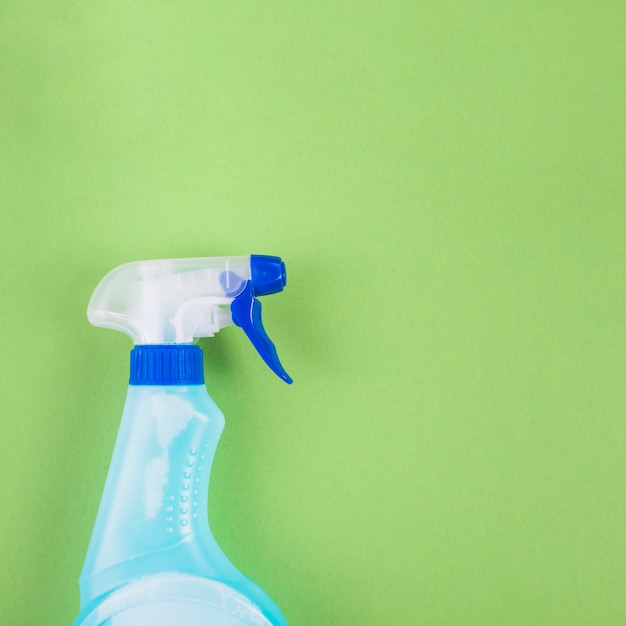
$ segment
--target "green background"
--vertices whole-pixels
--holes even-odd
[[[210,518],[214,533],[232,561],[277,600],[291,626],[378,625],[622,625],[626,623],[626,437],[624,379],[626,372],[626,4],[622,1],[576,2],[145,2],[2,2],[0,6],[0,320],[2,325],[0,475],[0,624],[7,625],[70,624],[78,610],[78,581],[125,398],[130,341],[124,335],[91,327],[84,316],[88,299],[102,275],[123,262],[139,259],[260,253],[284,256],[290,284],[282,295],[264,299],[265,324],[295,382],[290,388],[268,372],[242,333],[230,328],[203,343],[209,391],[228,418],[211,477]]]

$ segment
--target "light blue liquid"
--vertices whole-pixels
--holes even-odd
[[[234,567],[219,548],[209,529],[207,507],[209,475],[217,444],[224,425],[224,417],[201,384],[185,386],[129,386],[124,412],[95,525],[80,578],[81,611],[73,626],[286,626],[286,621],[270,597]]]

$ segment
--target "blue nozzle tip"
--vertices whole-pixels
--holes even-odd
[[[251,273],[251,281],[254,295],[259,296],[271,294],[279,292],[283,290],[286,284],[286,268],[284,263],[280,257],[263,255],[251,255],[250,259]]]

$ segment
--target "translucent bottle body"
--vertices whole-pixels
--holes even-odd
[[[224,425],[223,415],[209,396],[204,385],[129,385],[124,412],[96,522],[80,579],[81,612],[73,626],[177,626],[181,624],[209,626],[287,626],[284,618],[270,597],[234,567],[219,548],[209,529],[207,509],[209,475],[217,444]]]

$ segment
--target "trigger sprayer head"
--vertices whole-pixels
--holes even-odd
[[[119,330],[129,335],[136,344],[170,344],[191,343],[195,338],[212,336],[222,328],[233,323],[244,331],[268,366],[285,382],[293,382],[280,363],[274,344],[266,333],[262,323],[260,302],[255,297],[280,292],[286,284],[285,265],[279,257],[259,255],[238,257],[215,257],[143,261],[125,264],[113,270],[102,279],[93,294],[88,307],[88,319],[94,325]]]

